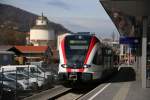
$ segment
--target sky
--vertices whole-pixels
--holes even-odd
[[[111,37],[111,36],[113,32],[117,34],[115,35],[118,35],[118,32],[116,28],[100,3],[99,0],[0,0],[0,3],[8,4],[25,10],[31,12],[35,14],[41,15],[42,13],[43,12],[46,17],[51,21],[62,24],[63,25],[70,30],[74,32],[94,32],[99,36],[103,38],[106,38]]]

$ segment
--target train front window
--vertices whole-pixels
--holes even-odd
[[[83,63],[84,63],[85,59],[88,49],[90,42],[90,38],[92,37],[88,36],[80,36],[82,37],[76,36],[69,36],[71,37],[67,37],[65,41],[65,46],[66,54],[67,64],[73,66],[71,65],[76,65],[76,67],[82,67]]]

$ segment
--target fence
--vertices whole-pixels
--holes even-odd
[[[8,68],[2,68],[1,72],[0,73],[0,89],[1,87],[0,96],[0,100],[16,100],[21,99],[25,97],[33,94],[38,92],[39,91],[47,89],[52,87],[53,85],[53,76],[49,74],[48,74],[44,71],[41,68],[28,66],[29,67],[17,67],[11,66]]]

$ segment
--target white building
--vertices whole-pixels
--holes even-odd
[[[127,45],[121,44],[120,47],[120,61],[124,63],[131,64],[129,63],[133,62],[134,58],[135,59],[131,52],[131,49],[129,45]]]
[[[31,28],[30,31],[30,43],[34,45],[35,46],[44,46],[48,45],[49,42],[51,45],[55,43],[54,41],[56,41],[55,33],[54,29],[53,29],[49,27],[47,18],[42,15],[43,16],[39,16],[36,21],[36,25]]]

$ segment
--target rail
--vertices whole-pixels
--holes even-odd
[[[32,96],[24,98],[23,100],[47,100],[55,97],[61,94],[70,90],[71,90],[71,88],[67,88],[60,85],[61,86],[57,86],[54,88],[41,92]]]

